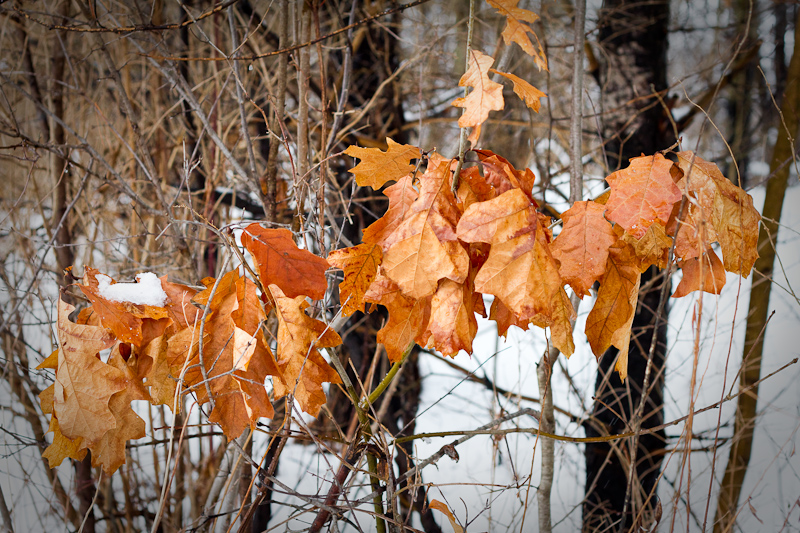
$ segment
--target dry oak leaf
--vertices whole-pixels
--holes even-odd
[[[423,335],[433,346],[437,350],[445,355],[455,357],[462,350],[472,354],[472,344],[477,332],[478,327],[475,312],[474,286],[470,278],[464,283],[458,283],[446,279],[441,281],[431,300],[431,309],[426,331]]]
[[[525,194],[520,189],[513,189],[492,200],[470,206],[462,217],[458,227],[459,238],[468,242],[488,242],[492,244],[488,257],[475,278],[475,291],[495,295],[515,316],[517,322],[533,321],[538,325],[551,327],[554,345],[569,357],[573,352],[570,321],[576,317],[563,288],[557,262],[550,252],[550,236],[546,222],[549,218],[537,213]]]
[[[380,270],[399,286],[405,295],[418,300],[431,295],[437,290],[439,280],[445,278],[461,283],[466,279],[469,267],[469,255],[457,238],[456,229],[460,213],[451,190],[450,161],[434,155],[429,161],[427,170],[420,178],[420,195],[406,213],[406,217],[393,233],[386,235],[381,244],[384,254]]]
[[[366,148],[355,146],[350,146],[343,152],[352,157],[361,159],[361,162],[349,171],[355,175],[356,183],[360,186],[369,186],[376,190],[380,188],[388,181],[396,181],[412,172],[415,168],[410,161],[421,157],[420,149],[414,146],[400,144],[387,137],[387,149],[384,153],[378,148]]]
[[[459,175],[459,187],[457,192],[457,196],[459,201],[459,207],[462,212],[468,207],[476,202],[480,202],[489,200],[497,196],[496,190],[481,174],[479,166],[463,167]]]
[[[431,310],[431,297],[420,299],[414,299],[403,295],[398,286],[384,275],[378,274],[365,295],[365,301],[377,303],[387,308],[389,315],[388,320],[377,334],[377,341],[383,345],[391,362],[399,362],[408,348],[415,343],[425,346],[428,340],[422,336],[428,323]]]
[[[405,176],[392,185],[383,190],[383,194],[389,198],[389,206],[385,215],[363,230],[363,243],[380,244],[397,229],[406,217],[412,205],[419,196],[419,192],[414,186],[412,176]]]
[[[726,282],[726,274],[724,266],[722,262],[713,250],[709,248],[702,258],[695,258],[677,263],[682,270],[683,276],[676,290],[672,295],[673,299],[685,296],[692,292],[701,290],[711,294],[720,294],[722,289]]]
[[[725,178],[716,165],[696,156],[690,151],[677,153],[678,161],[677,165],[684,171],[684,178],[677,184],[681,190],[688,190],[701,208],[699,212],[710,216],[710,223],[716,234],[714,239],[720,243],[723,263],[726,270],[747,277],[758,257],[757,247],[760,215],[754,207],[751,196]],[[699,213],[695,212],[695,220],[702,224]]]
[[[673,163],[659,154],[652,156],[644,156],[632,158],[628,167],[615,172],[606,178],[612,192],[606,205],[606,219],[621,225],[627,232],[639,240],[654,221],[659,220],[665,225],[668,221],[674,204],[681,199],[681,190],[675,185],[670,171]]]
[[[237,438],[247,426],[253,427],[259,418],[273,416],[273,411],[263,383],[267,375],[277,376],[275,382],[280,381],[280,373],[261,333],[260,322],[266,318],[258,298],[255,284],[234,270],[223,276],[218,283],[212,277],[203,280],[207,288],[196,295],[194,301],[201,305],[207,305],[209,310],[203,333],[201,357],[199,339],[200,325],[183,329],[168,339],[166,358],[172,374],[182,378],[188,389],[195,393],[200,404],[212,402],[213,407],[209,420],[218,423],[229,438]]]
[[[633,247],[635,253],[639,264],[640,271],[643,272],[648,269],[651,265],[655,265],[659,268],[666,268],[669,257],[669,251],[672,245],[672,239],[667,235],[665,227],[659,220],[650,226],[645,234],[642,238],[637,239],[627,233],[623,233],[621,238]]]
[[[203,310],[191,304],[192,299],[197,292],[197,290],[182,284],[175,283],[167,281],[167,275],[160,278],[162,287],[168,298],[166,309],[170,317],[178,330],[192,325],[202,316]]]
[[[327,289],[327,281],[325,273],[329,266],[326,260],[298,247],[290,230],[284,229],[265,229],[255,222],[245,227],[241,238],[243,246],[252,254],[261,281],[264,287],[273,284],[277,285],[290,297],[304,295],[316,299],[322,299]]]
[[[508,330],[512,326],[516,326],[525,331],[529,329],[530,321],[518,321],[515,315],[499,298],[494,298],[490,308],[489,319],[494,320],[497,326],[497,332],[498,336],[507,337]]]
[[[112,474],[126,462],[125,449],[127,441],[141,438],[145,436],[145,422],[133,411],[127,391],[121,391],[111,396],[109,407],[114,415],[116,422],[115,427],[106,432],[98,442],[91,446],[93,467],[102,467],[107,476]]]
[[[579,297],[590,294],[589,289],[605,272],[609,249],[617,240],[611,225],[604,216],[605,207],[592,201],[579,201],[562,214],[563,228],[551,247],[552,254],[560,263],[559,272],[564,282],[569,284]]]
[[[453,529],[454,533],[463,533],[464,529],[457,523],[455,517],[446,504],[438,500],[434,499],[430,501],[429,506],[431,509],[435,509],[443,513],[447,518],[451,524],[451,526]]]
[[[42,457],[48,460],[49,465],[51,469],[60,465],[65,459],[70,458],[80,461],[86,456],[87,449],[83,438],[69,439],[62,433],[56,416],[52,415],[47,433],[53,433],[53,439],[51,444],[42,452]]]
[[[527,107],[538,113],[540,109],[541,105],[540,99],[548,96],[545,93],[536,88],[526,81],[516,75],[499,71],[495,69],[490,69],[490,71],[506,78],[513,83],[513,92],[525,103]]]
[[[512,42],[517,43],[528,55],[532,57],[539,70],[548,70],[546,56],[539,40],[534,31],[528,24],[536,22],[540,17],[531,11],[516,7],[520,0],[487,0],[489,4],[505,17],[507,22],[502,34],[505,44],[509,47]],[[535,49],[528,34],[532,35],[537,44]]]
[[[327,400],[322,385],[325,381],[334,384],[341,383],[341,379],[334,369],[327,363],[318,350],[336,346],[342,343],[340,336],[322,322],[309,317],[304,311],[309,305],[304,297],[288,298],[277,285],[270,285],[268,288],[274,300],[279,323],[277,347],[278,365],[285,379],[286,386],[276,380],[274,384],[276,398],[292,392],[301,409],[315,417],[319,415],[320,410]]]
[[[474,89],[465,97],[459,98],[452,102],[453,106],[465,109],[458,121],[459,128],[477,127],[488,119],[490,111],[502,110],[504,106],[503,94],[503,86],[487,77],[489,70],[494,62],[493,58],[477,50],[470,50],[469,67],[458,83],[462,87],[470,86]]]
[[[530,169],[520,170],[515,169],[511,163],[506,159],[488,150],[473,150],[478,156],[482,166],[485,181],[495,189],[495,193],[492,198],[500,195],[514,188],[521,189],[533,204],[538,207],[537,203],[533,197],[532,190],[535,180],[535,176]]]
[[[636,308],[641,274],[633,247],[620,239],[610,248],[605,274],[601,280],[596,302],[588,316],[585,328],[587,337],[593,352],[598,359],[613,345],[619,349],[619,354],[615,368],[623,381],[627,376],[627,361],[632,323]]]
[[[129,383],[125,373],[101,361],[97,356],[99,351],[112,347],[115,343],[115,337],[103,327],[76,324],[70,321],[68,316],[75,308],[59,298],[57,325],[59,352],[54,392],[54,410],[62,432],[67,438],[74,439],[82,436],[90,446],[98,441],[109,430],[115,426],[116,420],[109,407],[110,397],[127,387]]]
[[[344,271],[344,280],[339,284],[340,298],[342,305],[342,316],[348,316],[355,312],[364,310],[364,295],[377,274],[382,258],[381,248],[377,244],[363,243],[357,246],[331,251],[327,259],[332,266],[340,268]]]
[[[92,467],[102,467],[105,473],[110,475],[125,463],[125,449],[127,441],[141,438],[145,436],[145,422],[131,409],[131,402],[135,400],[149,400],[149,397],[131,371],[131,358],[127,362],[123,359],[120,349],[120,344],[116,344],[109,357],[108,364],[122,371],[131,378],[130,386],[112,395],[108,405],[115,418],[116,422],[115,426],[105,433],[99,441],[89,446],[92,452]]]
[[[128,306],[121,302],[109,301],[100,295],[96,275],[100,274],[96,269],[85,267],[84,284],[78,286],[91,303],[93,311],[97,313],[104,327],[110,330],[119,340],[133,344],[138,346],[142,341],[142,319],[131,312]]]

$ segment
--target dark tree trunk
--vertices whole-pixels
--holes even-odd
[[[663,107],[655,92],[665,90],[666,82],[669,6],[667,1],[638,2],[623,0],[605,0],[599,16],[601,55],[605,60],[597,74],[603,96],[603,132],[609,171],[626,167],[630,158],[668,148],[675,140]],[[658,319],[657,343],[652,363],[641,427],[646,428],[662,424],[664,361],[666,346],[666,309],[661,310],[664,316],[657,318],[663,279],[652,266],[642,277],[638,308],[634,321],[629,356],[627,380],[623,383],[613,370],[618,351],[612,348],[599,361],[592,424],[587,424],[586,433],[589,437],[623,432],[633,428],[635,413],[642,397],[649,352],[655,324]],[[640,436],[636,455],[636,468],[632,487],[627,488],[632,441],[587,444],[585,452],[586,468],[586,496],[583,507],[583,531],[626,531],[652,519],[652,514],[657,505],[655,491],[664,449],[664,431]]]

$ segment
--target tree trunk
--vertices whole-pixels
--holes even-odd
[[[714,525],[714,533],[730,531],[735,521],[742,484],[750,461],[757,410],[758,388],[756,382],[760,379],[762,357],[769,306],[775,251],[782,208],[793,156],[794,149],[792,137],[796,137],[799,125],[798,116],[800,109],[800,12],[795,25],[795,38],[794,49],[785,84],[786,89],[781,110],[784,123],[780,127],[770,166],[771,178],[767,184],[761,229],[758,241],[759,257],[754,266],[753,282],[750,297],[739,384],[740,390],[748,389],[748,393],[738,396],[731,449],[720,490]]]
[[[654,91],[666,89],[668,1],[657,1],[644,3],[625,0],[606,0],[599,15],[600,41],[606,61],[597,73],[603,96],[604,117],[603,130],[606,158],[610,170],[627,166],[630,158],[668,148],[674,140],[664,109]],[[658,310],[663,281],[656,268],[652,267],[642,275],[641,285],[648,288],[640,293],[637,312],[633,321],[627,380],[623,383],[613,370],[618,351],[612,348],[599,359],[592,423],[585,426],[588,437],[617,433],[632,429],[638,422],[634,416],[644,392],[646,398],[640,424],[643,429],[662,424],[664,364],[666,348],[666,317],[666,308]],[[657,504],[655,489],[664,450],[664,431],[641,436],[635,453],[636,469],[632,487],[628,487],[629,467],[633,442],[591,443],[586,445],[586,495],[583,506],[583,531],[627,530],[650,517]],[[656,322],[658,323],[657,342],[645,391],[648,356]]]

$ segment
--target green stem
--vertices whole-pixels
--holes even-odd
[[[394,363],[393,365],[382,380],[377,386],[361,404],[361,410],[368,410],[369,406],[374,404],[384,391],[386,390],[393,380],[402,366],[408,358],[415,345],[413,342],[405,351],[402,356],[400,361]]]

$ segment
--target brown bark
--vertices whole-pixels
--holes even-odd
[[[794,151],[794,138],[798,133],[800,106],[800,13],[795,23],[795,45],[785,84],[786,90],[781,108],[783,120],[773,152],[770,168],[772,177],[767,184],[761,229],[758,241],[759,257],[754,265],[753,284],[751,291],[739,383],[739,389],[750,388],[749,393],[738,396],[731,449],[721,485],[714,524],[714,533],[730,531],[735,522],[740,494],[751,456],[755,424],[757,415],[758,387],[757,382],[760,378],[763,349],[769,311],[769,301],[780,219]]]

